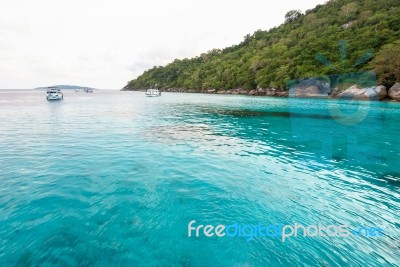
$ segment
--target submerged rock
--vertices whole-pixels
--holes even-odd
[[[400,101],[400,83],[396,83],[396,84],[392,86],[389,90],[388,94],[391,99],[395,100]]]
[[[379,100],[383,99],[387,96],[387,92],[386,87],[382,85],[380,86],[364,88],[359,88],[355,85],[347,89],[338,95],[339,98],[344,98],[360,100]]]

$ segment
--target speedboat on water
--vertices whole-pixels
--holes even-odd
[[[145,94],[148,97],[154,97],[161,96],[161,92],[157,89],[148,89]]]
[[[87,93],[93,93],[93,89],[87,88],[83,90]]]
[[[47,96],[46,98],[48,101],[53,100],[62,100],[63,98],[63,94],[59,88],[55,87],[49,87],[47,90]]]

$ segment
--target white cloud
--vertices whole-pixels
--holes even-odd
[[[245,2],[201,0],[186,1],[176,0],[151,0],[140,2],[125,0],[106,1],[102,0],[38,0],[34,1],[24,0],[1,0],[0,21],[0,88],[29,88],[54,84],[76,84],[104,88],[120,89],[128,81],[154,65],[163,65],[177,58],[192,57],[214,48],[223,48],[240,42],[244,35],[260,29],[268,29],[282,23],[286,12],[292,9],[308,10],[324,0],[283,0],[279,1],[251,0]]]

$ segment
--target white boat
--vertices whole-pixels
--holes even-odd
[[[145,94],[148,97],[154,97],[161,96],[161,92],[157,89],[148,89]]]
[[[63,98],[63,94],[59,88],[55,87],[49,87],[47,90],[47,96],[46,98],[48,101],[53,100],[62,100]]]
[[[87,88],[83,90],[87,93],[93,93],[93,89]]]

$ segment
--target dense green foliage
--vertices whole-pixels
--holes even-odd
[[[247,35],[241,43],[221,50],[215,49],[194,58],[189,59],[177,60],[163,67],[154,67],[128,83],[127,89],[143,89],[157,84],[160,88],[178,88],[202,90],[211,88],[220,89],[242,88],[249,89],[271,87],[285,88],[286,82],[295,79],[356,72],[360,70],[367,70],[376,69],[381,82],[391,83],[396,79],[400,82],[399,71],[400,56],[398,52],[400,44],[400,0],[330,0],[324,5],[319,5],[311,10],[307,10],[304,14],[298,11],[289,11],[285,17],[285,23],[268,31],[259,30],[251,35]],[[388,58],[392,59],[384,64]]]
[[[400,81],[400,41],[399,41],[383,46],[382,48],[375,57],[372,62],[373,67],[374,66],[375,70],[379,77],[379,82],[380,82],[387,86],[390,86],[397,81]]]

